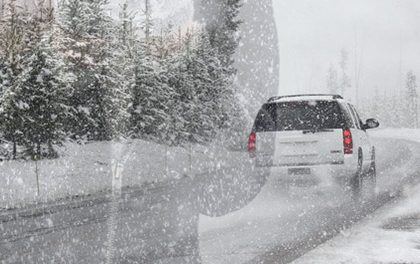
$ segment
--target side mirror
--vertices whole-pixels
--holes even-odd
[[[378,120],[371,118],[373,119],[367,119],[365,124],[363,125],[363,129],[373,129],[379,127],[380,124]]]

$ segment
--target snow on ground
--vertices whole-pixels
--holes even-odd
[[[405,187],[401,198],[391,203],[386,205],[348,230],[344,231],[338,236],[305,255],[292,263],[297,264],[327,263],[354,264],[389,263],[420,263],[420,185]],[[373,137],[380,138],[400,139],[420,142],[420,130],[410,129],[383,129],[371,132]]]
[[[408,129],[404,128],[402,129],[386,128],[384,129],[380,129],[369,131],[369,134],[375,137],[401,139],[420,142],[420,129]]]
[[[268,217],[277,214],[279,208],[287,209],[288,205],[282,201],[275,190],[273,194],[272,189],[276,189],[276,182],[272,179],[273,181],[268,183],[266,188],[271,190],[267,192],[263,192],[263,196],[259,195],[253,203],[258,205],[253,207],[251,206],[246,207],[242,210],[217,219],[203,216],[202,219],[202,226],[201,231],[205,232],[222,227],[236,225],[239,221],[249,222],[250,217],[257,219],[266,216]],[[370,132],[375,144],[380,144],[375,141],[379,138],[402,139],[412,140],[420,142],[420,130],[410,129],[381,129],[377,130],[373,130]],[[413,172],[410,169],[411,163],[410,165],[411,160],[405,160],[403,165],[384,169],[378,173],[384,174],[379,177],[395,177],[397,171],[400,178],[407,176]],[[399,156],[397,152],[397,146],[395,146],[391,155],[388,153],[380,153],[379,158],[383,158],[379,163],[380,168],[389,163],[394,159]],[[391,187],[395,187],[396,183],[395,180],[390,179],[379,183],[378,184],[381,190],[386,190]],[[323,186],[319,188],[309,188],[314,192],[319,191],[320,193]],[[385,151],[383,146],[376,146],[381,151]],[[327,182],[325,187],[329,187],[331,183]],[[400,150],[401,152],[405,150]]]
[[[276,181],[277,177],[273,176],[269,181],[255,200],[239,211],[217,218],[212,218],[200,215],[199,231],[200,235],[200,249],[203,259],[203,263],[247,263],[259,255],[269,251],[279,245],[288,245],[295,240],[304,238],[307,233],[322,228],[323,223],[335,223],[335,221],[342,221],[352,214],[351,200],[338,188],[329,185],[323,186],[293,187],[286,192]],[[420,135],[419,131],[404,129],[383,129],[370,131],[373,143],[377,146],[378,170],[378,194],[389,193],[389,195],[397,194],[407,180],[418,171],[418,155],[412,155],[419,152],[419,144],[410,144],[407,140],[420,141]],[[312,262],[310,262],[311,258],[305,259],[308,263],[330,263],[327,258],[320,258]],[[340,220],[333,220],[338,212],[346,216]],[[350,252],[348,256],[363,256],[363,252]],[[377,238],[371,237],[368,243],[381,247],[382,246],[371,242]],[[406,247],[409,251],[413,247]],[[348,235],[348,231],[342,234]]]
[[[388,128],[368,131],[376,148],[377,152],[378,179],[382,180],[377,182],[377,188],[381,190],[393,193],[401,189],[400,184],[404,184],[404,182],[419,171],[419,164],[420,156],[419,154],[420,130],[410,129],[395,129]]]
[[[387,205],[380,209],[368,218],[364,219],[351,229],[343,232],[338,236],[305,255],[292,263],[297,264],[327,263],[354,264],[389,263],[420,263],[420,185],[409,189],[405,190],[403,199]]]
[[[3,182],[0,186],[0,208],[11,208],[20,207],[37,202],[46,202],[73,196],[93,194],[115,188],[131,186],[139,186],[146,183],[166,181],[172,179],[178,179],[186,175],[192,176],[222,167],[239,166],[237,162],[242,162],[248,154],[244,152],[230,152],[216,144],[208,147],[198,146],[192,146],[191,150],[177,147],[167,147],[153,143],[137,140],[123,143],[111,142],[99,142],[82,145],[67,143],[64,148],[60,150],[60,158],[55,160],[44,160],[36,163],[32,161],[6,161],[0,162],[0,178]],[[112,167],[115,162],[124,163],[122,177],[117,180],[113,178]],[[37,184],[37,174],[39,183],[39,196]]]
[[[122,153],[128,153],[129,158],[124,167],[123,176],[119,185],[124,186],[135,186],[150,182],[157,182],[179,178],[183,175],[195,175],[215,168],[236,166],[246,158],[246,153],[226,151],[216,144],[210,147],[202,147],[194,146],[191,151],[191,159],[188,149],[178,148],[165,148],[164,146],[142,141],[132,141],[125,144],[113,142],[104,142],[81,145],[68,143],[61,151],[61,158],[54,160],[45,160],[37,163],[30,161],[6,161],[0,162],[0,178],[4,180],[0,188],[0,208],[20,207],[30,203],[50,201],[71,196],[93,194],[100,191],[112,189],[113,181],[111,165],[114,160],[121,160]],[[416,140],[420,142],[420,131],[412,129],[383,129],[370,132],[375,137],[383,137]],[[39,196],[37,189],[37,174],[39,183]]]

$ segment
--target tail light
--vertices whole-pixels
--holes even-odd
[[[256,134],[257,133],[253,132],[249,135],[248,144],[248,151],[251,158],[253,158],[255,157],[256,147]]]
[[[353,154],[353,143],[352,134],[350,129],[344,129],[343,132],[343,138],[344,150],[344,154]]]

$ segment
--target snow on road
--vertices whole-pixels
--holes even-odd
[[[401,190],[414,175],[416,179],[416,171],[420,171],[419,162],[420,145],[413,141],[420,141],[420,131],[387,129],[373,132],[372,137],[377,147],[378,169],[377,191],[378,199],[359,205],[353,204],[351,199],[333,185],[301,187],[293,187],[287,192],[277,184],[276,177],[272,175],[271,179],[257,198],[250,204],[242,210],[220,218],[212,218],[201,216],[200,221],[200,249],[204,263],[287,263],[300,256],[338,234],[341,229],[345,229],[385,204]],[[330,263],[327,258],[308,263]],[[363,256],[363,252],[352,252],[356,255]],[[369,243],[376,240],[372,237]],[[380,249],[381,245],[375,244]]]
[[[293,264],[326,263],[355,263],[359,264],[370,263],[420,263],[420,185],[409,184],[405,186],[402,197],[394,202],[387,205],[365,219],[349,230],[343,231],[340,235],[315,249],[301,258],[293,262]],[[412,148],[415,141],[420,143],[420,131],[413,129],[383,129],[372,133],[374,137],[405,140],[414,143],[408,146]],[[408,171],[407,164],[402,172],[403,176]],[[388,149],[389,153],[394,153],[395,146]],[[420,170],[417,174],[417,180],[420,176]],[[392,180],[387,186],[393,185]]]
[[[400,139],[412,141],[420,142],[420,129],[377,129],[379,130],[375,130],[368,132],[373,136],[379,138],[385,138]]]
[[[372,133],[378,149],[378,194],[380,198],[364,204],[355,204],[351,198],[333,185],[291,187],[287,192],[273,175],[255,199],[241,210],[216,218],[199,216],[189,195],[190,186],[181,182],[147,190],[140,190],[132,197],[127,197],[121,202],[116,223],[117,237],[115,245],[121,258],[144,263],[180,263],[171,258],[142,262],[145,253],[152,248],[158,253],[173,243],[178,253],[193,254],[199,253],[203,263],[287,263],[305,254],[297,263],[330,263],[328,254],[337,253],[332,259],[340,263],[343,259],[352,263],[351,255],[378,261],[389,259],[399,263],[397,258],[377,257],[385,251],[393,256],[399,257],[386,248],[398,246],[402,256],[412,257],[403,260],[414,261],[419,239],[417,229],[412,229],[418,215],[419,189],[407,188],[405,194],[408,199],[387,205],[375,213],[371,213],[392,199],[410,179],[417,178],[420,164],[420,145],[411,141],[417,134],[410,130],[383,130]],[[104,254],[107,250],[106,238],[109,231],[107,227],[110,207],[108,202],[99,199],[77,207],[72,207],[48,214],[9,220],[0,225],[4,240],[0,242],[0,262],[11,263],[20,258],[23,263],[46,263],[52,261],[58,245],[62,262],[103,263]],[[187,239],[176,240],[185,233],[191,234]],[[353,230],[347,228],[362,220]],[[177,212],[181,204],[182,214]],[[405,230],[395,230],[403,226]]]
[[[404,198],[387,205],[380,209],[372,215],[365,219],[349,230],[344,231],[338,236],[315,249],[291,264],[313,264],[317,263],[344,264],[397,263],[420,263],[420,186],[415,187],[407,188],[404,192]]]
[[[333,239],[315,249],[296,261],[291,263],[296,264],[331,263],[365,264],[372,263],[420,263],[420,185],[416,184],[420,176],[420,171],[418,171],[414,183],[409,184],[404,187],[400,198],[391,203],[386,205],[367,218],[363,220],[349,230],[344,231],[339,235]],[[420,142],[420,131],[413,129],[386,129],[373,132],[374,137],[382,138],[406,140],[409,142]],[[395,147],[389,148],[391,154],[395,149]]]

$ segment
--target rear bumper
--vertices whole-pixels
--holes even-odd
[[[255,159],[256,167],[264,167],[269,168],[271,172],[271,176],[280,177],[285,180],[305,179],[306,178],[317,177],[322,179],[327,178],[335,178],[340,179],[349,178],[355,175],[357,171],[357,160],[354,155],[347,155],[344,157],[344,161],[337,162],[323,163],[311,163],[289,164],[281,164],[273,165],[272,162],[266,163],[260,161],[262,160]],[[292,172],[298,169],[303,169],[306,168],[310,169],[310,175],[305,174],[301,175],[297,175]]]

